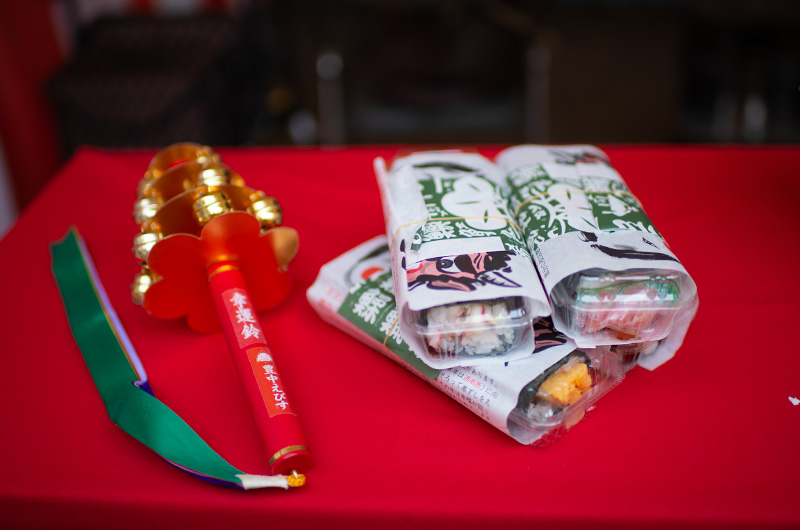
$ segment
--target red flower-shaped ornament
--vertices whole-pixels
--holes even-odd
[[[191,329],[200,332],[215,332],[221,327],[207,284],[207,269],[222,261],[234,262],[244,277],[254,308],[258,311],[270,309],[285,299],[290,289],[290,279],[286,271],[288,265],[295,256],[298,248],[298,234],[293,228],[279,227],[262,232],[260,222],[247,212],[234,211],[213,217],[203,228],[199,237],[185,233],[173,234],[158,241],[149,252],[147,264],[155,280],[143,294],[142,305],[153,316],[169,319],[185,316]]]

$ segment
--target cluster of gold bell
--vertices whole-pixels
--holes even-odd
[[[132,251],[141,268],[131,287],[133,301],[141,305],[144,292],[159,278],[151,272],[147,264],[149,252],[159,240],[176,233],[188,233],[199,236],[202,229],[213,217],[232,211],[246,211],[258,219],[263,231],[282,225],[282,211],[276,199],[266,195],[261,191],[248,188],[241,176],[222,163],[221,157],[209,147],[191,143],[178,143],[161,150],[152,160],[137,188],[137,199],[134,205],[133,218],[141,230],[134,238]]]

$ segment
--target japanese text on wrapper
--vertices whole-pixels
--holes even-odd
[[[442,371],[434,381],[444,392],[482,418],[489,421],[493,401],[499,397],[499,391],[494,387],[493,380],[474,368],[456,367]]]
[[[359,296],[358,300],[353,306],[353,312],[359,316],[366,322],[370,324],[375,324],[377,317],[388,304],[393,301],[391,296],[381,292],[379,288],[372,288],[365,291]]]

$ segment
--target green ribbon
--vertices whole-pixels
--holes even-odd
[[[170,463],[191,474],[211,482],[246,489],[274,486],[288,488],[286,477],[251,475],[243,472],[231,465],[212,449],[184,420],[152,394],[142,365],[109,302],[84,243],[74,226],[60,242],[51,245],[52,267],[73,334],[112,421],[126,432],[154,451]]]

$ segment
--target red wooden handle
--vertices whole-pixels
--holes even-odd
[[[228,346],[245,392],[249,401],[254,418],[269,456],[273,474],[284,474],[293,471],[304,473],[311,467],[312,461],[299,421],[288,399],[272,353],[267,343],[246,287],[244,278],[233,261],[219,261],[207,266],[209,286]]]

